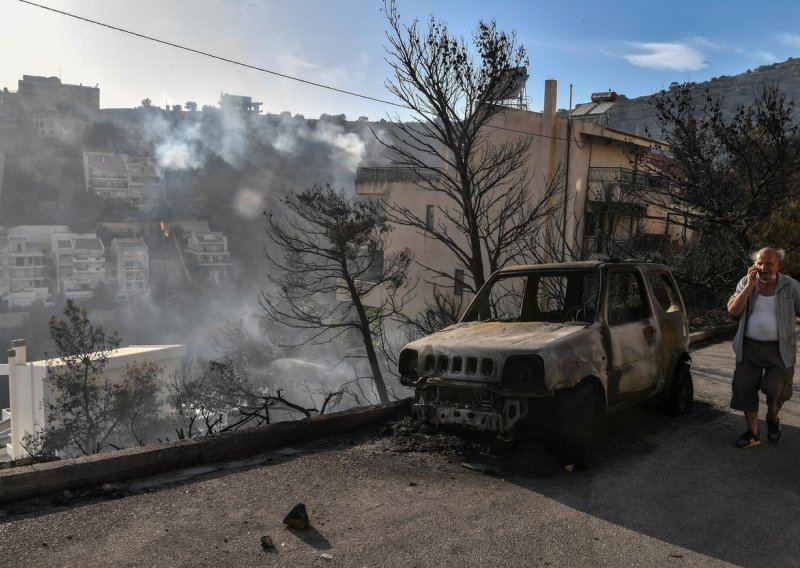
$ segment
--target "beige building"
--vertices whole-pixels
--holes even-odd
[[[48,364],[58,366],[60,360],[27,361],[25,340],[17,340],[12,343],[12,348],[8,353],[8,364],[0,364],[0,375],[8,375],[9,381],[10,409],[4,413],[0,420],[0,437],[6,441],[0,449],[0,461],[25,457],[26,452],[22,446],[22,442],[25,436],[47,426],[43,402],[54,398],[55,393],[45,380]],[[120,348],[111,352],[103,374],[111,382],[120,380],[128,364],[138,362],[152,362],[162,369],[161,378],[164,380],[181,368],[185,352],[184,345],[140,345]]]
[[[664,222],[650,220],[659,215],[634,199],[630,190],[656,181],[638,171],[632,155],[649,153],[652,143],[648,139],[606,128],[604,112],[611,106],[607,102],[579,106],[573,116],[556,112],[557,81],[549,80],[545,83],[544,111],[534,112],[519,108],[507,108],[493,119],[488,135],[496,140],[528,134],[533,139],[526,166],[533,175],[529,187],[532,198],[538,201],[544,193],[545,180],[556,175],[566,189],[566,199],[549,221],[550,229],[564,235],[563,246],[564,256],[576,260],[616,255],[638,238],[642,243],[657,245],[666,238]],[[439,170],[432,168],[424,172],[385,167],[381,168],[359,168],[355,183],[356,195],[384,199],[389,203],[408,208],[431,226],[442,221],[442,210],[453,205],[443,194],[421,187],[421,175],[436,183]],[[393,248],[410,247],[420,265],[434,266],[453,276],[450,286],[453,295],[462,296],[465,290],[465,270],[442,243],[417,228],[396,226],[391,238]],[[424,280],[418,264],[411,278],[419,278],[416,301],[408,306],[407,313],[412,316],[422,308],[424,299],[432,296],[432,285]],[[547,259],[547,250],[540,255]]]

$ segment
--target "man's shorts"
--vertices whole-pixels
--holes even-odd
[[[759,389],[766,394],[768,409],[767,418],[773,418],[785,402],[791,398],[793,381],[794,367],[785,367],[781,356],[778,342],[766,342],[744,338],[742,350],[742,362],[737,362],[733,378],[731,408],[747,412],[758,412],[758,393]]]

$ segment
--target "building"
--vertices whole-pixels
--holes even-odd
[[[98,87],[86,87],[79,85],[63,84],[59,78],[24,75],[22,79],[18,81],[18,89],[17,93],[23,105],[28,111],[43,110],[58,110],[63,112],[86,113],[90,114],[99,110],[100,104],[100,91]]]
[[[101,240],[94,234],[86,234],[82,235],[66,233],[54,233],[52,237],[52,248],[55,259],[57,292],[67,298],[78,299],[88,299],[93,297],[95,287],[106,279],[106,268],[105,249]]]
[[[533,139],[524,167],[535,174],[530,180],[529,190],[532,200],[542,199],[546,180],[556,180],[567,190],[546,228],[562,237],[560,254],[542,249],[539,256],[544,258],[571,257],[576,260],[613,255],[636,239],[656,246],[664,240],[664,223],[649,220],[659,215],[635,199],[632,190],[657,181],[638,171],[634,156],[647,155],[651,150],[652,140],[607,128],[603,117],[609,106],[592,102],[574,115],[556,112],[557,83],[550,79],[546,83],[543,112],[531,112],[514,104],[497,114],[487,128],[487,138],[498,143],[527,134]],[[356,194],[363,197],[384,199],[387,203],[408,209],[431,227],[436,223],[449,223],[442,212],[453,204],[442,193],[429,189],[440,181],[443,169],[414,170],[402,167],[358,168],[355,184]],[[452,276],[448,284],[452,296],[464,297],[468,275],[452,254],[440,241],[414,227],[395,226],[391,247],[410,248],[418,262],[410,277],[417,282],[417,300],[407,306],[407,314],[414,315],[422,309],[425,298],[431,298],[434,284],[424,277],[420,265],[432,267]]]
[[[22,444],[26,434],[33,434],[37,429],[47,427],[47,422],[43,402],[52,399],[56,393],[45,382],[48,365],[59,366],[59,360],[27,361],[25,340],[17,340],[12,343],[12,348],[8,353],[8,364],[0,364],[0,375],[8,375],[10,407],[0,418],[0,438],[5,439],[5,443],[0,448],[0,461],[6,456],[12,460],[27,456]],[[165,379],[182,367],[185,350],[184,345],[140,345],[120,348],[109,354],[108,362],[104,369],[104,376],[111,381],[120,380],[127,366],[132,363],[148,361],[157,364],[162,370],[161,378]]]
[[[133,202],[141,199],[141,195],[135,195],[131,193],[127,160],[125,156],[110,153],[90,152],[84,152],[83,156],[86,191],[107,199],[121,199]]]
[[[246,113],[261,114],[260,106],[264,103],[260,102],[254,102],[250,96],[231,95],[226,93],[221,93],[219,105],[222,110],[230,110]]]
[[[25,307],[37,300],[47,301],[50,295],[49,286],[49,280],[46,274],[45,248],[42,244],[34,242],[26,235],[18,234],[12,234],[3,239],[7,243],[4,257],[5,265],[5,276],[4,280],[7,284],[7,293],[1,298],[5,308]]]
[[[156,162],[149,157],[145,156],[99,152],[83,152],[85,186],[87,191],[103,198],[125,200],[143,210],[151,209],[165,201],[165,184],[163,176]]]
[[[23,75],[23,79],[19,81],[17,94],[22,107],[40,138],[59,140],[65,142],[76,142],[80,140],[90,120],[99,110],[99,88],[64,84],[56,77],[43,77]]]
[[[113,238],[111,242],[110,278],[117,283],[116,300],[122,302],[135,302],[148,296],[150,292],[149,279],[149,259],[148,248],[142,239]]]
[[[155,161],[149,157],[130,154],[127,158],[129,172],[129,186],[132,195],[141,196],[141,200],[139,204],[139,209],[151,209],[165,201],[166,188],[163,174]]]
[[[209,281],[219,282],[225,277],[227,270],[231,263],[227,243],[227,238],[222,232],[214,231],[200,231],[190,231],[187,239],[186,254],[187,266],[192,268],[197,272],[203,272]]]
[[[64,142],[76,142],[81,140],[88,124],[88,119],[79,115],[51,110],[39,110],[30,112],[30,117],[35,130],[41,139],[47,139],[58,140]]]

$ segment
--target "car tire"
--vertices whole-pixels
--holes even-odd
[[[591,448],[596,438],[598,411],[598,399],[600,395],[597,388],[589,381],[583,381],[577,386],[558,392],[555,399],[556,441],[556,446],[559,459],[566,465],[574,465],[580,467],[587,467]]]
[[[693,403],[693,383],[690,366],[687,362],[681,362],[673,375],[671,384],[669,386],[669,391],[663,402],[663,405],[666,412],[673,415],[679,415],[688,413],[692,409]]]

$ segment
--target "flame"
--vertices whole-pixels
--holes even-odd
[[[167,225],[164,221],[160,221],[160,230],[162,235],[165,239],[170,237],[171,236],[170,232],[167,227]]]

